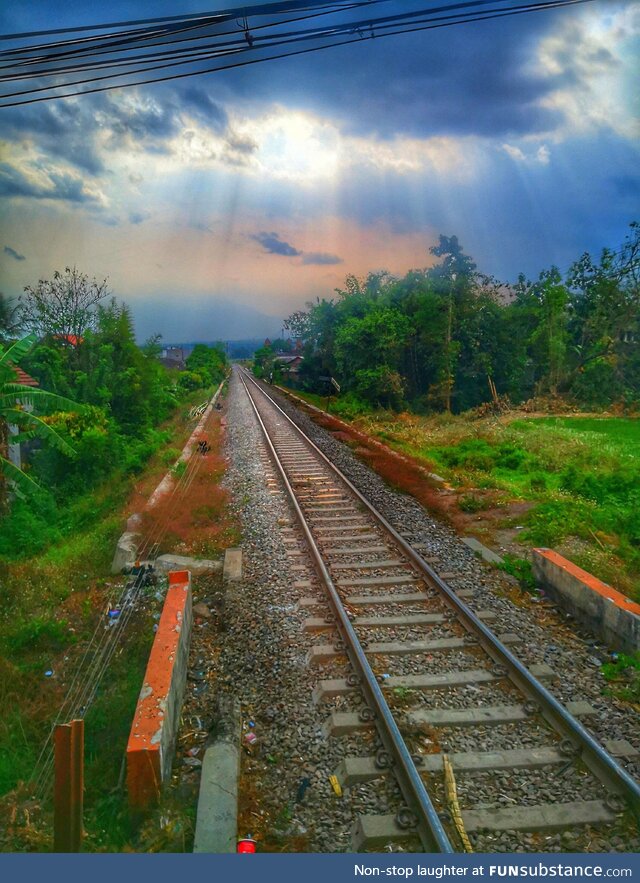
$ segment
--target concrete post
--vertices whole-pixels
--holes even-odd
[[[237,843],[238,787],[240,756],[241,715],[239,703],[233,699],[222,711],[215,742],[204,753],[193,851],[199,853],[235,853]]]

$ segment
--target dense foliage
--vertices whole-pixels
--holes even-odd
[[[442,260],[426,270],[412,270],[400,279],[383,272],[370,274],[364,282],[350,275],[334,298],[320,300],[288,318],[287,328],[304,342],[304,361],[300,373],[304,389],[323,392],[321,377],[335,376],[354,408],[360,403],[397,409],[408,404],[417,411],[464,411],[497,396],[506,396],[517,403],[539,394],[565,395],[588,407],[603,407],[615,402],[631,407],[640,405],[640,225],[635,223],[619,251],[604,250],[598,263],[586,254],[574,263],[564,279],[556,268],[543,272],[535,283],[522,277],[511,287],[479,273],[473,261],[465,255],[456,237],[441,237],[431,253]],[[257,351],[258,365],[265,354]]]
[[[42,490],[34,499],[15,500],[4,522],[0,542],[0,554],[29,553],[45,547],[60,534],[75,528],[88,514],[82,502],[87,493],[115,477],[138,473],[167,438],[156,427],[173,412],[180,401],[192,391],[211,387],[225,376],[226,356],[220,348],[197,345],[187,361],[188,371],[174,373],[163,366],[159,358],[161,351],[157,337],[138,347],[128,306],[105,298],[104,284],[91,283],[75,269],[55,276],[51,284],[41,280],[36,289],[28,289],[17,313],[24,326],[36,327],[34,316],[39,311],[40,338],[31,337],[29,351],[21,351],[20,366],[39,382],[41,388],[33,394],[22,389],[13,392],[20,399],[48,396],[49,409],[45,415],[36,408],[31,418],[59,444],[29,444],[27,474]]]

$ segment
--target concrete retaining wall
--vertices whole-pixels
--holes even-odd
[[[633,652],[640,649],[640,605],[631,600],[552,550],[542,548],[533,550],[532,561],[535,578],[559,605],[606,642],[611,648],[628,652]]]
[[[127,746],[127,787],[130,807],[137,812],[144,811],[157,800],[163,783],[170,777],[178,725],[185,690],[192,619],[192,600],[190,575],[188,571],[174,571],[169,574],[169,586],[155,639],[151,651]]]

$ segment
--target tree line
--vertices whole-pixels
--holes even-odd
[[[203,392],[222,380],[226,371],[226,357],[222,348],[196,345],[186,361],[186,370],[179,372],[165,368],[160,359],[162,349],[159,334],[138,346],[130,308],[110,296],[107,280],[90,279],[73,267],[27,288],[17,304],[0,296],[0,430],[0,454],[4,471],[19,496],[37,485],[41,490],[39,505],[42,511],[68,504],[116,473],[136,473],[144,467],[151,455],[168,439],[157,429],[187,396],[200,388]],[[7,444],[18,439],[30,447],[24,480],[7,461]],[[12,520],[37,518],[38,506],[31,499],[27,507],[18,499],[12,509]],[[18,365],[40,384],[35,393],[16,384],[15,369]],[[6,428],[12,423],[21,426],[20,435],[10,439]],[[8,488],[6,482],[0,485],[5,507]]]
[[[519,403],[538,395],[564,396],[585,407],[600,408],[616,403],[632,410],[640,405],[640,225],[634,222],[619,250],[604,249],[598,261],[585,252],[563,276],[556,267],[546,270],[533,282],[520,275],[512,286],[479,272],[474,262],[463,250],[456,236],[442,236],[429,252],[440,261],[428,269],[412,270],[399,279],[386,272],[370,273],[364,280],[348,275],[344,288],[290,315],[284,326],[304,343],[299,383],[309,391],[324,392],[327,375],[337,378],[352,408],[366,407],[463,412],[489,400]],[[268,354],[261,352],[259,361],[263,364]]]

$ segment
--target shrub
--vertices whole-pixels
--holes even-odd
[[[205,387],[206,383],[204,378],[200,373],[193,371],[184,371],[179,374],[177,385],[179,390],[183,392],[191,392]]]
[[[487,502],[484,498],[474,494],[466,494],[461,497],[458,503],[460,509],[465,512],[472,513],[480,511],[487,508]]]
[[[593,361],[584,367],[577,375],[571,386],[571,392],[579,404],[591,408],[603,408],[612,402],[622,398],[625,391],[620,379],[612,365],[603,358]]]
[[[4,640],[9,651],[16,652],[24,649],[56,651],[64,648],[70,643],[72,638],[68,630],[68,622],[64,620],[57,620],[44,616],[34,616],[27,620],[18,623],[13,628],[6,632]]]
[[[532,491],[537,492],[541,492],[547,489],[547,476],[543,473],[539,472],[531,474],[529,481],[530,487]]]
[[[533,574],[532,567],[530,561],[512,555],[506,554],[503,561],[499,566],[500,569],[514,577],[519,583],[522,589],[528,592],[533,592],[537,589],[537,584]]]
[[[58,541],[62,535],[56,525],[57,517],[57,508],[53,497],[44,493],[28,502],[18,499],[13,502],[10,513],[2,519],[0,534],[0,554],[9,558],[26,558],[41,551],[53,542]]]
[[[357,395],[375,405],[392,408],[398,408],[402,403],[404,391],[404,381],[399,373],[385,366],[379,366],[375,368],[359,369],[355,374],[354,388]]]

